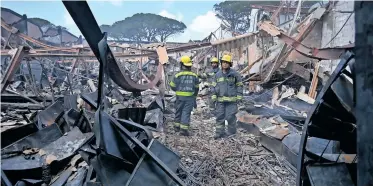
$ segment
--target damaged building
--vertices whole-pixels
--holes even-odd
[[[112,41],[107,32],[102,32],[87,2],[83,1],[63,1],[64,6],[83,35],[75,36],[63,27],[50,24],[42,25],[35,19],[6,8],[1,9],[1,186],[46,185],[58,186],[67,185],[85,186],[102,185],[199,185],[311,185],[315,186],[332,185],[373,185],[373,147],[372,103],[373,84],[369,81],[373,68],[371,61],[373,44],[372,39],[373,16],[369,11],[373,6],[372,2],[335,1],[308,3],[302,6],[302,1],[281,1],[279,6],[252,4],[249,33],[234,33],[224,22],[215,33],[206,33],[206,39],[185,43]],[[208,71],[211,57],[221,58],[225,53],[232,56],[233,68],[240,73],[244,84],[244,95],[236,115],[239,128],[237,134],[218,140],[213,139],[216,119],[209,106],[209,86],[207,82],[200,83],[197,105],[192,111],[191,122],[191,137],[181,136],[173,130],[176,96],[168,83],[180,69],[179,58],[185,55],[192,57],[193,63],[192,69],[197,75]]]

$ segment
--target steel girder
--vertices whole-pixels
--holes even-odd
[[[345,53],[348,50],[353,48],[354,44],[347,45],[342,47],[328,48],[319,49],[317,48],[312,48],[305,45],[293,38],[284,33],[277,27],[271,23],[269,22],[263,22],[258,25],[261,30],[263,30],[271,35],[275,37],[277,37],[293,48],[301,54],[307,57],[320,60],[325,60],[340,59],[341,55]]]
[[[16,71],[17,71],[21,64],[21,62],[26,52],[29,48],[23,47],[25,46],[19,46],[16,52],[13,56],[4,76],[1,83],[1,93],[3,93],[6,89],[13,77]]]
[[[323,87],[323,88],[318,95],[312,107],[307,114],[308,116],[305,122],[303,127],[298,157],[297,164],[297,176],[296,180],[297,186],[303,186],[303,179],[305,168],[305,164],[304,160],[307,153],[310,154],[306,149],[307,141],[308,137],[313,136],[318,132],[319,137],[326,139],[342,139],[340,138],[350,139],[346,136],[342,136],[344,137],[337,136],[336,132],[331,132],[325,129],[329,126],[331,122],[329,122],[328,117],[332,117],[333,115],[332,111],[323,109],[327,105],[333,108],[339,112],[340,116],[339,121],[349,121],[349,113],[347,114],[342,111],[335,108],[331,104],[330,102],[332,102],[330,94],[332,85],[341,75],[348,64],[353,58],[354,54],[350,52],[346,52],[342,57],[341,61],[336,68],[331,76]],[[321,126],[320,121],[320,113],[323,114],[324,123]],[[319,127],[317,132],[313,126]],[[339,129],[343,126],[339,123]],[[321,159],[323,157],[318,157]]]
[[[96,58],[102,63],[102,58],[107,59],[108,64],[108,74],[111,79],[122,88],[127,91],[134,92],[143,91],[154,87],[159,80],[161,75],[162,64],[158,64],[157,73],[153,81],[149,83],[145,84],[138,84],[131,79],[129,75],[125,74],[120,65],[115,59],[113,54],[106,42],[107,51],[106,56],[101,56],[99,50],[99,43],[102,39],[104,35],[101,31],[87,2],[85,1],[63,1],[64,5],[76,24],[85,38]]]

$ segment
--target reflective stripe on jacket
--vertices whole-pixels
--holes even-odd
[[[215,75],[219,70],[218,66],[217,68],[214,68],[205,73],[203,73],[200,77],[204,79],[207,79],[207,81],[210,85],[211,84]]]
[[[215,77],[212,83],[212,90],[213,94],[211,99],[216,100],[219,102],[235,102],[242,99],[243,91],[243,84],[242,79],[239,73],[232,69],[228,69],[230,70],[225,74],[220,70],[215,76]]]
[[[173,79],[169,84],[172,90],[175,91],[177,96],[186,97],[190,97],[194,96],[195,98],[198,94],[199,88],[199,82],[200,84],[198,77],[194,72],[188,71],[183,71],[176,73]]]

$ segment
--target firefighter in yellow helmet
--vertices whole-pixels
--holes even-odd
[[[209,84],[210,89],[209,91],[210,95],[209,104],[210,108],[212,111],[215,110],[215,103],[212,99],[211,101],[211,84],[215,75],[219,70],[219,62],[218,58],[214,57],[212,57],[210,61],[212,68],[211,70],[206,73],[201,74],[199,77],[202,79],[207,79],[207,81]]]
[[[216,128],[215,139],[221,138],[225,136],[225,119],[228,123],[228,127],[227,134],[231,135],[236,133],[236,116],[234,115],[238,112],[237,103],[238,101],[242,100],[243,90],[243,84],[241,76],[238,72],[231,68],[232,66],[231,55],[224,55],[221,59],[221,70],[216,73],[214,80],[212,84],[212,93],[213,91],[212,100],[216,100]]]
[[[175,105],[176,109],[174,124],[175,132],[181,131],[180,135],[188,136],[189,134],[190,121],[191,113],[193,109],[196,105],[196,97],[198,93],[199,89],[199,80],[198,75],[191,71],[192,63],[192,59],[188,56],[184,56],[180,58],[181,67],[181,71],[175,74],[172,81],[169,84],[172,90],[176,92],[176,101]]]

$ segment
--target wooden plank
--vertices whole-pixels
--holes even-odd
[[[298,92],[297,95],[298,98],[310,104],[314,104],[315,101],[316,100],[310,97],[306,94],[304,93]]]
[[[317,76],[319,71],[320,63],[321,62],[317,62],[315,66],[315,69],[312,80],[309,91],[308,96],[312,98],[315,98],[316,96],[316,90],[318,82],[318,76]]]
[[[162,64],[163,64],[167,63],[169,59],[168,56],[166,49],[166,47],[164,46],[160,46],[159,48],[158,46],[156,50],[159,58],[159,62]]]

